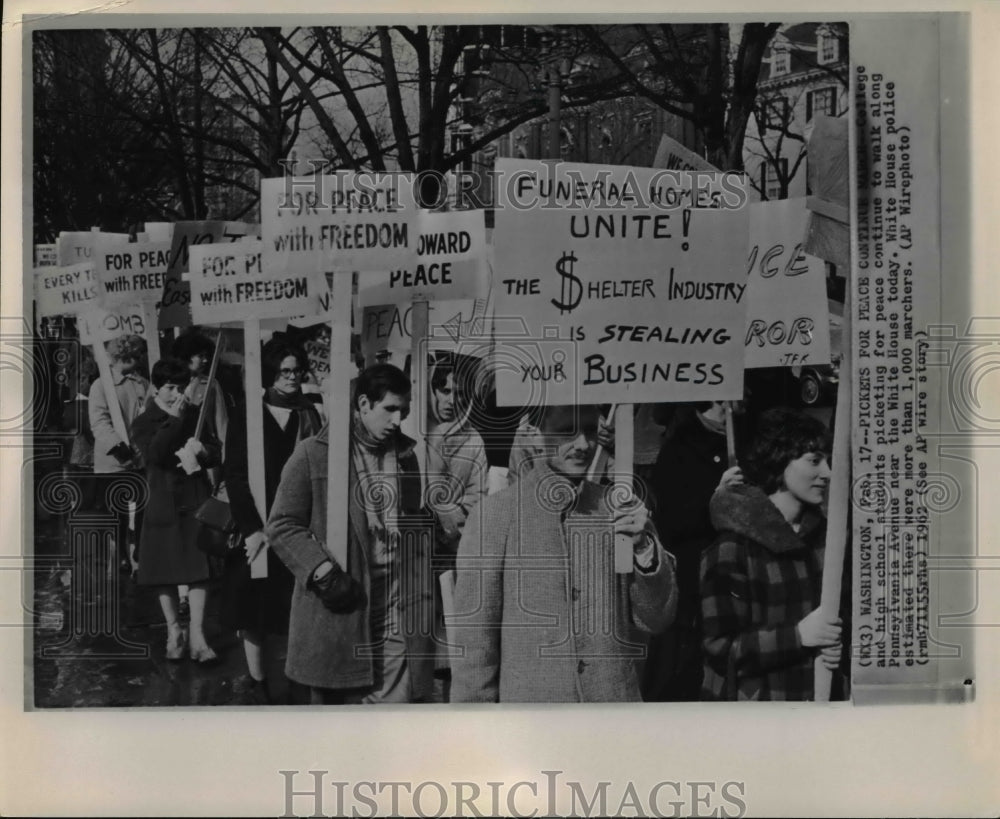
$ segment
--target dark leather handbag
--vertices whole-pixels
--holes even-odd
[[[199,549],[209,556],[224,557],[237,545],[238,537],[237,527],[233,518],[224,483],[220,483],[210,497],[205,500],[195,513],[195,518],[198,522],[199,529],[196,543]]]

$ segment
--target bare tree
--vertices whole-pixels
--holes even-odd
[[[765,51],[779,24],[750,23],[741,26],[736,46],[730,44],[730,26],[723,24],[584,26],[582,30],[594,51],[609,60],[621,74],[628,87],[636,94],[648,99],[667,112],[686,119],[693,124],[712,164],[724,170],[743,170],[743,143],[747,125],[756,105],[758,79]]]

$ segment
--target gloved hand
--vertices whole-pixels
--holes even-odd
[[[320,578],[311,580],[311,588],[320,598],[326,608],[333,613],[344,614],[352,612],[365,606],[367,602],[366,594],[361,584],[340,568],[336,566]]]
[[[126,464],[133,460],[134,454],[130,446],[123,442],[119,442],[107,452],[111,455],[121,464]]]

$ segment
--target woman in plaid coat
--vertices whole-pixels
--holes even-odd
[[[812,698],[814,657],[821,655],[826,666],[836,670],[841,656],[841,619],[826,616],[819,610],[826,525],[821,509],[829,481],[828,433],[822,422],[798,412],[778,408],[762,415],[758,436],[745,462],[747,480],[717,491],[710,505],[711,520],[719,535],[703,555],[701,565],[701,589],[705,667],[702,699],[779,700],[807,700]]]

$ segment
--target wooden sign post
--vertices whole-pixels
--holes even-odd
[[[427,344],[429,317],[429,302],[417,296],[412,302],[411,313],[411,338],[410,373],[413,390],[411,405],[414,421],[412,429],[415,442],[415,450],[420,458],[422,497],[426,497],[427,487],[427,466],[428,460],[426,446],[427,405],[430,395],[427,374]]]
[[[725,429],[727,449],[727,464],[729,468],[737,466],[735,433],[733,417],[733,409],[732,402],[728,401],[724,403],[724,413]]]
[[[261,335],[260,318],[249,318],[244,321],[244,357],[246,392],[248,480],[255,507],[262,522],[267,520],[266,497],[266,483],[263,435],[264,411],[262,395],[263,391],[261,367]],[[250,566],[251,579],[267,578],[267,551],[262,549]]]
[[[109,412],[115,432],[124,443],[129,444],[129,437],[115,387],[110,359],[103,340],[98,337],[93,340],[92,347],[94,355],[98,368]]]
[[[626,484],[632,492],[634,452],[634,416],[632,404],[618,404],[615,413],[615,473],[617,482]],[[633,573],[634,567],[632,539],[626,535],[617,535],[615,539],[615,572],[621,574]]]
[[[827,530],[820,608],[828,615],[834,618],[839,613],[844,565],[850,522],[851,442],[852,358],[849,344],[844,344],[840,369],[842,375],[838,390],[835,414],[833,450],[831,458],[832,474],[829,492],[828,519],[831,523]],[[817,658],[815,662],[814,700],[818,702],[827,702],[831,698],[832,672]],[[850,288],[848,288],[844,308],[844,339],[851,339],[850,302]],[[841,637],[850,644],[851,635],[847,634]]]
[[[344,458],[350,458],[351,446],[351,424],[352,410],[350,386],[354,368],[351,351],[352,274],[348,272],[337,272],[333,274],[330,304],[331,346],[330,351],[331,370],[326,397],[328,404],[328,483],[326,541],[327,550],[342,569],[348,572],[349,494],[351,487],[344,473]]]

